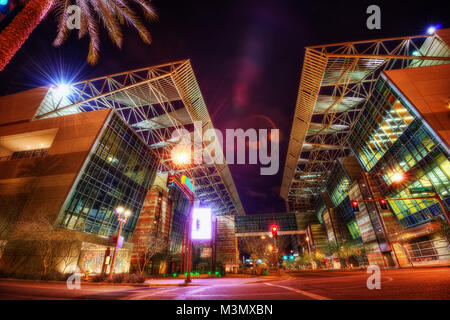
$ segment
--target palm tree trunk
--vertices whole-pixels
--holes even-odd
[[[31,33],[47,14],[53,5],[54,0],[30,0],[7,27],[0,33],[0,71],[2,71],[28,38]]]

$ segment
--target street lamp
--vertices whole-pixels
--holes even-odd
[[[398,172],[394,172],[392,176],[391,177],[392,182],[395,183],[402,183],[400,182],[404,181],[405,177],[404,173]]]
[[[190,163],[191,161],[191,153],[187,146],[183,146],[181,145],[174,148],[171,153],[171,158],[174,163],[178,165],[185,165]]]
[[[112,276],[114,269],[114,265],[118,249],[120,237],[121,232],[123,224],[126,223],[126,222],[131,214],[131,211],[121,206],[118,206],[115,211],[117,215],[119,223],[118,232],[116,238],[116,240],[115,247],[111,264],[109,278],[112,278]]]

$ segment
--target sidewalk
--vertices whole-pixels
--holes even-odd
[[[248,284],[262,282],[267,282],[279,280],[284,279],[289,277],[268,276],[236,277],[225,277],[219,278],[192,278],[192,282],[188,286],[209,286],[215,284],[225,285]],[[163,279],[157,278],[159,279],[147,279],[144,283],[145,285],[154,286],[185,286],[184,278]]]

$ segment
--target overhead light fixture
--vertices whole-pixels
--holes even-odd
[[[428,27],[427,32],[427,33],[431,35],[432,34],[434,34],[439,27],[439,25],[434,25],[436,26],[432,26]]]
[[[55,93],[57,97],[61,98],[69,96],[72,92],[72,90],[71,85],[63,83],[62,83],[53,87]]]

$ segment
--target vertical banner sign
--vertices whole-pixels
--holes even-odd
[[[195,188],[192,182],[184,175],[181,178],[181,184],[187,188],[192,194],[195,194]]]
[[[211,208],[193,208],[191,236],[191,239],[196,240],[210,240],[212,236],[212,215]]]

